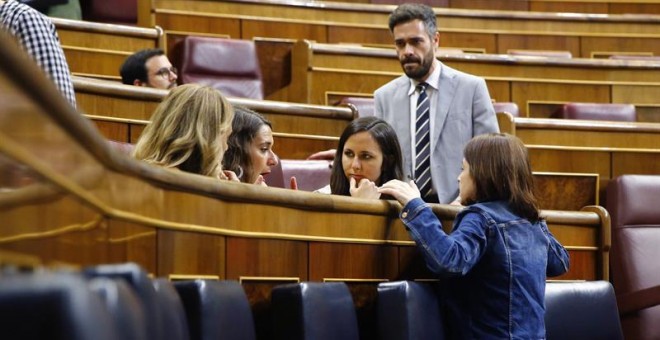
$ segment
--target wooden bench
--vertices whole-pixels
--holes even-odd
[[[599,13],[604,14],[660,14],[660,2],[656,0],[572,0],[528,0],[520,1],[498,0],[489,0],[485,1],[475,0],[438,0],[432,2],[433,6],[438,7],[459,9],[521,11],[546,12],[563,12],[593,14]],[[340,2],[357,3],[388,4],[396,4],[402,2],[395,0],[340,0]]]
[[[242,105],[263,114],[272,122],[274,128],[275,148],[281,158],[303,159],[315,151],[329,149],[337,146],[338,136],[356,114],[348,107],[334,107],[270,101],[261,101],[237,98],[228,98],[232,104]],[[136,142],[158,104],[168,92],[163,90],[125,85],[114,82],[73,76],[73,82],[79,107],[89,118],[93,120],[106,138],[124,142]]]
[[[153,23],[170,30],[226,34],[233,38],[250,39],[257,37],[308,39],[323,43],[343,43],[393,44],[387,24],[388,15],[396,6],[388,5],[356,4],[347,3],[232,0],[203,1],[183,0],[158,0],[153,2]],[[569,16],[558,13],[539,13],[508,11],[467,10],[435,8],[443,46],[461,48],[484,48],[486,53],[505,53],[509,48],[567,50],[574,56],[591,57],[591,53],[607,51],[630,52],[650,52],[660,56],[660,35],[657,30],[657,19],[647,16],[573,14]]]
[[[163,48],[163,31],[158,27],[147,28],[72,20],[57,18],[51,18],[55,25],[70,69],[73,74],[120,80],[119,69],[126,57],[141,49],[150,48]]]
[[[522,116],[545,118],[549,117],[553,109],[566,102],[595,102],[630,103],[635,105],[639,113],[639,118],[645,121],[660,121],[660,63],[595,59],[550,59],[481,54],[442,55],[438,58],[447,65],[485,78],[492,98],[498,101],[518,103]],[[384,49],[345,45],[315,43],[302,40],[293,45],[291,55],[291,80],[286,86],[270,95],[268,99],[319,104],[331,103],[336,94],[370,95],[379,87],[402,74],[401,68],[392,49]],[[286,43],[282,43],[281,49],[287,48]]]

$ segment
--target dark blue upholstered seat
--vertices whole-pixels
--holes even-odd
[[[163,326],[161,313],[159,311],[159,304],[157,294],[152,282],[145,271],[138,265],[134,263],[125,263],[123,264],[113,264],[101,265],[85,268],[83,272],[88,278],[103,277],[117,279],[124,279],[133,290],[142,304],[145,314],[145,326],[147,333],[147,338],[152,339],[158,339],[163,338]]]
[[[546,283],[546,308],[546,335],[548,340],[573,339],[606,339],[621,340],[622,335],[614,292],[610,283],[605,281],[593,281],[589,282],[578,282]],[[445,332],[437,295],[431,286],[415,282],[399,281],[400,282],[380,283],[378,290],[378,318],[380,339],[442,339]]]
[[[256,338],[254,321],[248,300],[242,287],[237,281],[195,280],[193,281],[182,281],[174,282],[174,286],[182,300],[188,322],[188,326],[191,340],[252,340]]]
[[[186,315],[184,309],[181,299],[170,280],[159,278],[152,281],[156,291],[159,305],[159,312],[161,316],[163,331],[167,338],[173,340],[189,340],[189,333]]]
[[[378,319],[379,339],[386,340],[444,339],[445,338],[438,298],[432,285],[410,281],[398,281],[378,284]]]
[[[273,319],[273,335],[274,339],[299,340],[333,340],[337,339],[350,340],[359,338],[357,319],[356,313],[352,298],[347,286],[342,282],[323,283],[313,282],[306,282],[302,283],[277,286],[272,290],[271,304]]]
[[[4,338],[33,340],[42,339],[62,339],[75,340],[98,339],[103,340],[120,339],[115,332],[112,318],[98,295],[88,287],[88,282],[78,275],[46,273],[24,273],[8,274],[4,273],[0,281],[0,327]]]
[[[145,313],[144,308],[140,300],[125,280],[118,278],[113,278],[97,277],[89,280],[89,286],[92,291],[96,292],[103,302],[113,321],[113,326],[117,334],[120,339],[147,340],[147,335],[145,325]]]
[[[545,298],[546,308],[545,320],[546,324],[546,336],[548,340],[581,339],[623,340],[623,338],[613,286],[608,281],[588,281],[586,282],[551,282],[546,284],[546,294]]]

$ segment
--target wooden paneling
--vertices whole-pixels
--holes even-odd
[[[273,281],[275,277],[281,277],[296,278],[301,281],[308,281],[308,242],[277,240],[238,238],[232,237],[227,239],[227,278],[236,280],[247,277],[251,277],[250,281],[268,280]]]
[[[448,8],[475,9],[502,10],[512,10],[525,11],[529,10],[529,1],[524,0],[522,1],[496,0],[450,0]]]
[[[305,23],[271,21],[256,20],[241,20],[241,37],[244,39],[252,39],[256,37],[273,37],[273,32],[277,32],[277,38],[294,39],[310,39],[325,43],[327,39],[327,27],[324,25],[312,25]]]
[[[127,124],[119,122],[114,122],[104,121],[99,119],[94,121],[101,134],[106,138],[111,140],[120,141],[129,141],[129,131],[130,127]]]
[[[170,231],[157,231],[158,251],[158,269],[154,272],[163,273],[171,273],[167,275],[209,275],[216,276],[220,279],[226,279],[226,238],[222,236],[209,235],[205,235],[197,233]],[[176,253],[176,257],[171,255]]]
[[[120,25],[116,25],[52,18],[55,25],[70,69],[72,73],[81,74],[99,75],[109,77],[119,77],[119,68],[127,56],[141,49],[161,47],[162,31],[158,28],[144,28]]]
[[[529,1],[529,10],[537,12],[559,12],[582,13],[592,14],[595,13],[608,13],[608,5],[604,2],[581,2],[577,1],[573,2],[564,1],[560,2],[540,1]]]
[[[588,59],[554,60],[519,58],[509,56],[468,54],[463,56],[443,55],[438,58],[451,67],[485,78],[492,98],[502,102],[513,102],[519,105],[521,117],[548,118],[555,108],[564,103],[575,102],[630,103],[644,109],[639,121],[657,121],[660,116],[660,85],[657,81],[660,77],[660,64],[622,63],[612,60],[592,60]],[[329,104],[328,98],[338,93],[370,94],[385,83],[401,75],[401,69],[393,50],[346,45],[333,45],[299,41],[291,49],[293,65],[290,84],[272,95],[271,99],[322,104]]]
[[[539,204],[542,209],[561,210],[578,210],[587,205],[599,205],[599,178],[598,174],[551,173],[538,172],[534,174],[535,187],[539,200]]]
[[[315,243],[310,246],[310,274],[309,279],[315,281],[322,281],[330,279],[335,280],[344,280],[349,279],[353,280],[372,279],[386,281],[396,278],[399,272],[398,263],[398,252],[396,246],[371,245],[347,245],[327,243]],[[378,264],[374,263],[374,259],[378,259]]]
[[[391,43],[391,36],[387,24],[387,18],[393,6],[326,3],[296,3],[276,1],[191,1],[162,0],[154,2],[156,22],[166,29],[228,34],[220,23],[211,22],[230,19],[241,21],[242,32],[240,36],[232,35],[244,39],[251,39],[256,36],[279,38],[304,38],[321,42],[338,43],[342,42],[380,44]],[[535,47],[550,49],[571,50],[575,56],[589,57],[593,51],[580,48],[581,40],[588,37],[601,37],[619,40],[624,44],[641,44],[651,39],[655,41],[660,39],[654,20],[645,17],[613,16],[595,18],[578,14],[567,16],[554,13],[529,13],[474,11],[470,12],[437,8],[437,12],[442,46],[484,48],[488,54],[512,48],[521,49]],[[206,16],[198,27],[191,27],[190,16]],[[660,55],[660,44],[650,42],[646,48]],[[501,46],[494,45],[499,41]]]
[[[595,14],[660,14],[660,3],[653,0],[638,0],[634,1],[626,0],[575,0],[571,1],[565,0],[518,0],[514,1],[508,0],[427,0],[422,2],[438,8],[467,9],[482,10],[547,12],[551,13],[560,12]],[[348,3],[346,7],[353,6],[357,9],[364,8],[363,4],[379,5],[383,7],[390,5],[396,5],[402,2],[395,0],[341,0],[336,2]],[[149,11],[143,11],[144,19],[140,26],[150,25]],[[151,0],[138,0],[138,4],[144,4],[146,8],[150,8]]]
[[[612,54],[618,54],[615,52],[624,52],[619,54],[634,53],[656,55],[660,55],[653,45],[657,43],[653,37],[637,37],[630,39],[622,39],[615,37],[606,37],[591,36],[587,37],[583,37],[580,41],[580,53],[578,54],[586,58],[593,57],[593,53],[600,52],[609,52]]]
[[[515,118],[516,129],[515,134],[527,144],[540,145],[550,145],[572,147],[588,147],[605,150],[611,149],[633,149],[656,150],[660,149],[660,125],[652,123],[610,122],[551,119],[535,119]]]
[[[106,136],[119,140],[117,136],[124,136],[134,141],[140,130],[146,123],[162,98],[166,95],[168,91],[119,84],[107,81],[78,77],[74,77],[73,81],[79,108],[99,122]],[[316,141],[310,141],[316,146],[327,145],[328,139],[334,145],[338,135],[352,119],[354,114],[348,107],[331,107],[269,101],[258,101],[235,98],[229,98],[230,102],[250,108],[261,113],[273,123],[274,131],[281,134],[288,134],[282,138],[295,139],[297,134],[322,136]],[[111,127],[119,128],[122,124],[131,126],[131,130],[113,131]],[[295,153],[297,148],[293,145],[290,153]]]
[[[234,38],[241,38],[241,21],[236,18],[219,18],[210,16],[200,15],[193,13],[179,13],[175,14],[165,13],[159,13],[156,17],[156,25],[162,27],[166,30],[173,31],[198,32],[203,33],[224,34]]]
[[[494,53],[506,54],[508,50],[513,49],[545,50],[566,51],[570,51],[574,57],[583,56],[580,50],[580,37],[576,36],[558,35],[521,35],[511,34],[504,36],[499,36],[497,43],[497,48]]]
[[[599,177],[599,204],[604,206],[606,202],[606,189],[609,181],[622,174],[660,174],[660,150],[619,149],[579,147],[559,147],[527,144],[533,171],[572,172],[584,172],[597,173]]]

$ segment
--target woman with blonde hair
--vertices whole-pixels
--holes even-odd
[[[228,175],[222,172],[222,161],[223,155],[227,148],[227,139],[231,131],[231,126],[234,113],[232,106],[220,92],[210,87],[193,84],[186,84],[173,89],[155,110],[150,123],[143,132],[133,152],[135,158],[168,168],[173,168],[192,173],[224,179],[228,179]]]

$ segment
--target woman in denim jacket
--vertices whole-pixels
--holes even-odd
[[[545,339],[544,311],[545,280],[547,276],[556,276],[565,273],[569,266],[569,254],[549,231],[545,222],[539,214],[538,204],[533,192],[533,178],[526,148],[518,138],[504,134],[489,134],[473,138],[465,147],[462,173],[458,176],[461,204],[468,206],[457,215],[451,235],[442,230],[441,222],[424,202],[414,182],[389,181],[380,188],[381,193],[393,196],[404,206],[400,217],[424,255],[427,265],[432,272],[449,277],[443,290],[452,338],[463,339]]]

